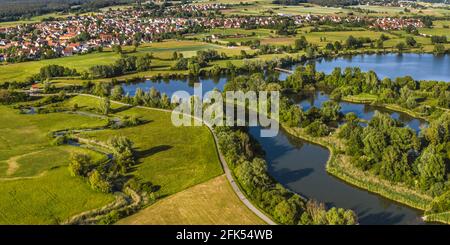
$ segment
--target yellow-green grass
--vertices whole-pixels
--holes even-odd
[[[190,57],[195,55],[197,51],[201,50],[214,49],[223,48],[217,45],[201,42],[192,41],[188,40],[168,40],[170,41],[159,42],[147,44],[142,45],[138,50],[141,53],[147,53],[152,52],[154,56],[163,59],[168,59],[172,58],[173,52],[181,53],[186,57]]]
[[[34,74],[39,73],[40,68],[47,65],[54,64],[76,69],[80,72],[88,70],[91,67],[95,65],[101,65],[110,64],[120,57],[120,55],[112,52],[102,52],[98,53],[94,53],[83,55],[76,55],[68,57],[64,57],[55,59],[51,59],[36,61],[26,62],[11,64],[0,66],[0,84],[9,81],[16,81],[20,82],[24,80]]]
[[[71,114],[63,113],[41,114],[29,115],[19,114],[18,111],[5,106],[0,106],[0,123],[0,161],[5,161],[13,157],[49,148],[51,139],[49,136],[49,132],[59,130],[75,128],[82,128],[102,126],[106,124],[106,120]]]
[[[8,178],[31,177],[35,177],[54,168],[62,166],[67,166],[69,163],[70,155],[74,153],[80,153],[90,155],[93,162],[98,163],[106,160],[108,158],[103,154],[99,153],[83,148],[72,146],[56,146],[54,147],[49,147],[39,150],[12,157],[5,161],[0,162],[0,179],[8,180]]]
[[[66,167],[61,167],[50,170],[43,176],[31,179],[24,179],[0,181],[0,224],[53,224],[61,222],[81,212],[101,207],[113,201],[114,199],[113,195],[105,194],[94,191],[80,178],[70,176],[69,172]]]
[[[70,146],[51,146],[49,132],[63,129],[100,126],[106,124],[104,120],[76,115],[72,115],[63,113],[27,115],[20,114],[15,110],[5,106],[0,106],[0,149],[0,224],[48,224],[58,222],[78,213],[103,206],[113,200],[113,196],[99,193],[92,190],[83,180],[70,176],[66,167],[72,152],[82,152],[90,155],[95,162],[105,160],[105,156],[87,149]]]
[[[268,10],[276,14],[303,15],[309,14],[326,15],[336,15],[345,16],[351,13],[358,15],[366,15],[366,13],[362,13],[350,8],[326,7],[307,3],[303,4],[287,6],[272,4],[271,1],[248,1],[253,4],[246,6],[236,6],[230,9],[221,11],[226,15],[269,15]],[[450,10],[439,8],[432,8],[422,9],[408,8],[411,12],[404,12],[404,8],[398,7],[376,6],[371,6],[361,5],[356,7],[373,11],[376,13],[369,13],[370,16],[410,16],[419,14],[423,14],[437,16],[445,16],[450,14]]]
[[[367,37],[373,40],[378,38],[383,34],[389,37],[390,38],[396,38],[396,36],[389,34],[381,32],[366,30],[363,31],[359,30],[357,31],[353,31],[319,32],[310,32],[305,35],[306,34],[302,34],[300,35],[304,35],[308,42],[310,42],[316,44],[320,46],[324,46],[329,42],[333,42],[338,41],[345,42],[345,41],[350,35],[355,37],[356,38],[363,37]],[[325,38],[325,40],[321,42],[320,40],[321,38]]]
[[[437,35],[439,36],[446,35],[449,40],[450,36],[450,30],[449,25],[450,27],[450,21],[448,20],[441,20],[439,21],[433,21],[433,28],[419,28],[419,32],[422,34],[433,35]]]
[[[67,100],[62,103],[61,104],[62,107],[73,108],[76,106],[79,110],[95,110],[99,108],[102,103],[102,101],[95,97],[83,96],[76,96]],[[111,108],[113,111],[116,110],[120,110],[126,108],[127,106],[115,102],[111,102]]]
[[[130,115],[136,115],[148,121],[146,124],[134,127],[115,130],[107,130],[95,132],[85,133],[84,136],[93,138],[104,141],[114,135],[126,136],[134,142],[139,158],[139,163],[136,167],[136,170],[132,173],[145,182],[150,182],[160,187],[156,194],[160,196],[170,195],[207,180],[221,174],[223,171],[219,162],[213,138],[210,132],[205,126],[201,127],[175,127],[171,122],[171,113],[140,108],[133,108],[116,114],[121,116]]]
[[[20,82],[24,81],[29,77],[38,73],[41,67],[52,64],[55,64],[75,69],[80,72],[86,71],[91,67],[95,65],[104,65],[111,64],[121,56],[106,49],[104,52],[94,53],[61,58],[10,64],[0,66],[0,84],[6,82],[16,81]],[[215,49],[220,53],[223,52],[230,56],[239,54],[241,49],[250,51],[247,47],[230,48],[213,44],[193,41],[176,41],[172,40],[159,43],[146,44],[138,48],[136,53],[130,53],[130,55],[142,55],[148,53],[153,53],[156,58],[152,60],[152,70],[144,73],[148,73],[157,74],[159,70],[168,70],[174,61],[160,59],[171,59],[174,51],[181,53],[186,57],[190,57],[195,55],[198,50]],[[78,84],[83,83],[78,79],[57,79],[64,83],[73,83]],[[124,51],[130,51],[132,47],[124,47]]]
[[[72,16],[72,14],[52,13],[48,13],[50,14],[46,14],[32,17],[28,19],[15,21],[4,22],[0,22],[0,27],[14,27],[18,25],[27,24],[31,24],[40,22],[47,18],[53,17],[54,18],[66,18],[70,16]],[[81,14],[82,15],[88,15],[92,13],[93,12],[90,12]]]
[[[218,177],[197,185],[168,197],[137,213],[118,222],[118,224],[157,224],[174,225],[178,224],[191,225],[199,225],[203,224],[210,225],[246,225],[263,224],[265,223],[245,206],[241,202],[236,195],[227,180],[224,174]]]

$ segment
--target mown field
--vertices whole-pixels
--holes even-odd
[[[215,178],[168,197],[145,209],[131,216],[121,220],[117,223],[122,225],[139,224],[161,224],[174,225],[178,224],[189,225],[214,224],[219,225],[244,225],[265,224],[258,217],[243,205],[233,191],[225,176],[223,175]]]

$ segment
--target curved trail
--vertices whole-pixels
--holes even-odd
[[[202,122],[206,125],[213,136],[215,144],[216,149],[219,156],[219,159],[226,176],[233,190],[238,197],[242,202],[246,206],[261,219],[265,222],[270,225],[276,225],[277,223],[275,222],[255,206],[248,200],[235,181],[224,157],[220,150],[217,137],[212,128],[212,126],[205,122]],[[137,108],[149,110],[168,112],[172,112],[171,110],[141,106],[134,106]],[[122,105],[129,106],[133,106],[122,102],[114,101],[110,102],[115,103]],[[80,94],[78,95],[99,98],[101,98],[97,96],[88,94]],[[197,120],[202,120],[189,115],[190,116]]]

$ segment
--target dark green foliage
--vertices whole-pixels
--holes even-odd
[[[138,58],[134,56],[124,56],[116,61],[113,65],[97,65],[89,68],[90,75],[94,78],[106,78],[113,77],[121,75],[128,73],[139,71],[145,71],[151,69],[151,56],[147,54]]]
[[[259,149],[245,131],[222,127],[217,127],[215,130],[218,137],[220,149],[236,176],[240,184],[248,196],[261,208],[266,212],[272,215],[276,221],[282,224],[302,224],[301,219],[307,211],[305,200],[296,194],[289,191],[274,181],[267,173],[267,164],[260,156]],[[325,219],[324,224],[334,224],[338,223],[347,224],[356,224],[356,216],[348,214],[354,212],[349,211],[345,211],[346,215],[333,215],[329,222]],[[312,209],[309,213],[315,213]],[[347,219],[351,216],[353,220]]]
[[[88,155],[82,154],[73,154],[72,153],[70,162],[68,167],[69,171],[72,176],[79,176],[86,177],[92,164],[91,159]]]
[[[24,101],[26,101],[29,99],[29,95],[25,94],[27,93],[12,91],[4,89],[0,89],[0,104],[6,104],[6,105]]]
[[[75,69],[72,69],[65,67],[57,65],[48,65],[40,68],[39,76],[41,80],[49,79],[55,77],[60,77],[75,76],[79,75]]]
[[[320,121],[314,121],[305,128],[307,134],[312,135],[310,136],[318,137],[327,136],[330,132],[330,130],[328,126]]]

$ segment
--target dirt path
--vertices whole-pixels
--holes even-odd
[[[12,157],[7,160],[8,168],[6,172],[6,175],[9,176],[15,173],[20,166],[18,162],[17,161],[21,158],[27,156],[33,155],[42,152],[40,151],[35,151],[37,152],[33,152],[17,156]]]
[[[21,180],[30,179],[34,179],[42,177],[47,174],[47,171],[44,171],[39,174],[34,176],[20,177],[3,178],[0,178],[0,181],[8,181]]]

